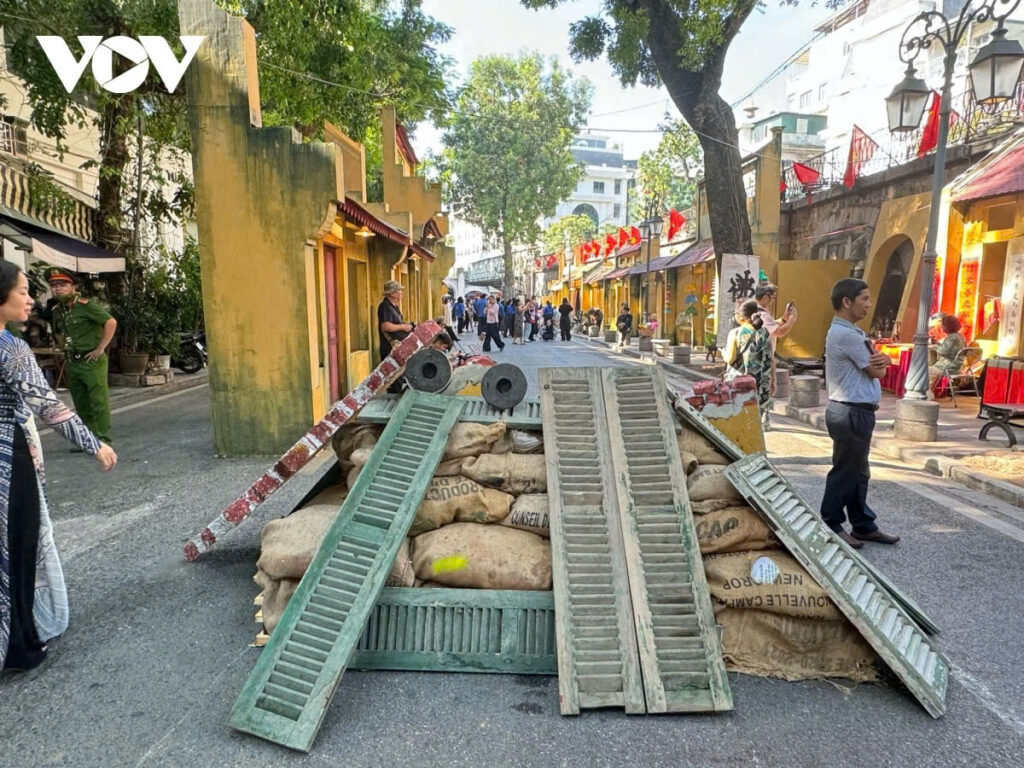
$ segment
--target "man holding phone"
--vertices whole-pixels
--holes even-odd
[[[820,517],[848,544],[855,549],[863,547],[864,540],[891,545],[899,541],[899,536],[882,533],[876,524],[876,515],[866,501],[870,476],[869,451],[881,392],[880,381],[891,362],[887,356],[876,351],[864,332],[855,324],[866,318],[872,305],[867,282],[845,277],[833,286],[830,296],[835,315],[826,338],[826,374],[829,402],[826,412],[826,425],[833,442],[832,468],[827,476]],[[846,531],[842,525],[849,518],[853,533]]]

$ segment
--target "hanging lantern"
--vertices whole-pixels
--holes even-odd
[[[1001,24],[993,33],[991,41],[981,48],[973,61],[969,66],[970,75],[976,100],[981,104],[990,105],[1009,99],[1014,95],[1024,61],[1024,49],[1017,40],[1006,40],[1006,30]]]
[[[931,91],[923,80],[916,76],[916,71],[912,65],[908,65],[904,80],[897,85],[886,100],[886,105],[890,131],[897,132],[913,131],[918,128]]]

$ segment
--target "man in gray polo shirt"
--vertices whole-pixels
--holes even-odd
[[[866,501],[870,476],[869,453],[881,389],[879,380],[883,377],[890,362],[888,357],[875,351],[862,330],[854,324],[866,318],[872,305],[868,284],[859,279],[845,278],[834,284],[831,294],[834,317],[826,338],[825,353],[829,403],[826,413],[826,425],[833,442],[832,468],[827,477],[820,517],[852,547],[860,549],[865,541],[892,544],[899,540],[899,536],[882,533],[875,524],[875,514]],[[848,517],[853,533],[848,533],[842,526]]]

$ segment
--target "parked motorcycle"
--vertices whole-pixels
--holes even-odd
[[[198,331],[184,332],[180,334],[180,345],[178,355],[172,356],[171,365],[188,374],[196,373],[204,367],[208,361],[206,346],[205,331]]]

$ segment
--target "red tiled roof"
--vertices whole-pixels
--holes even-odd
[[[954,197],[954,202],[963,202],[992,197],[1024,191],[1024,145],[1010,151],[987,168],[984,173],[966,186],[961,192]]]
[[[407,162],[413,167],[417,166],[419,162],[404,126],[400,123],[396,123],[396,143],[399,151]]]
[[[374,233],[399,244],[409,246],[412,251],[422,257],[432,261],[436,258],[432,252],[420,245],[413,242],[409,235],[402,230],[389,224],[371,213],[359,203],[347,196],[341,209],[346,217],[359,224],[365,226]]]
[[[583,282],[589,284],[595,283],[600,281],[606,279],[611,272],[615,271],[614,265],[609,264],[607,265],[600,265],[585,276]]]
[[[686,250],[672,258],[670,262],[665,268],[670,269],[682,266],[688,266],[712,260],[714,257],[714,249],[713,244],[710,240],[706,240],[696,243]]]

